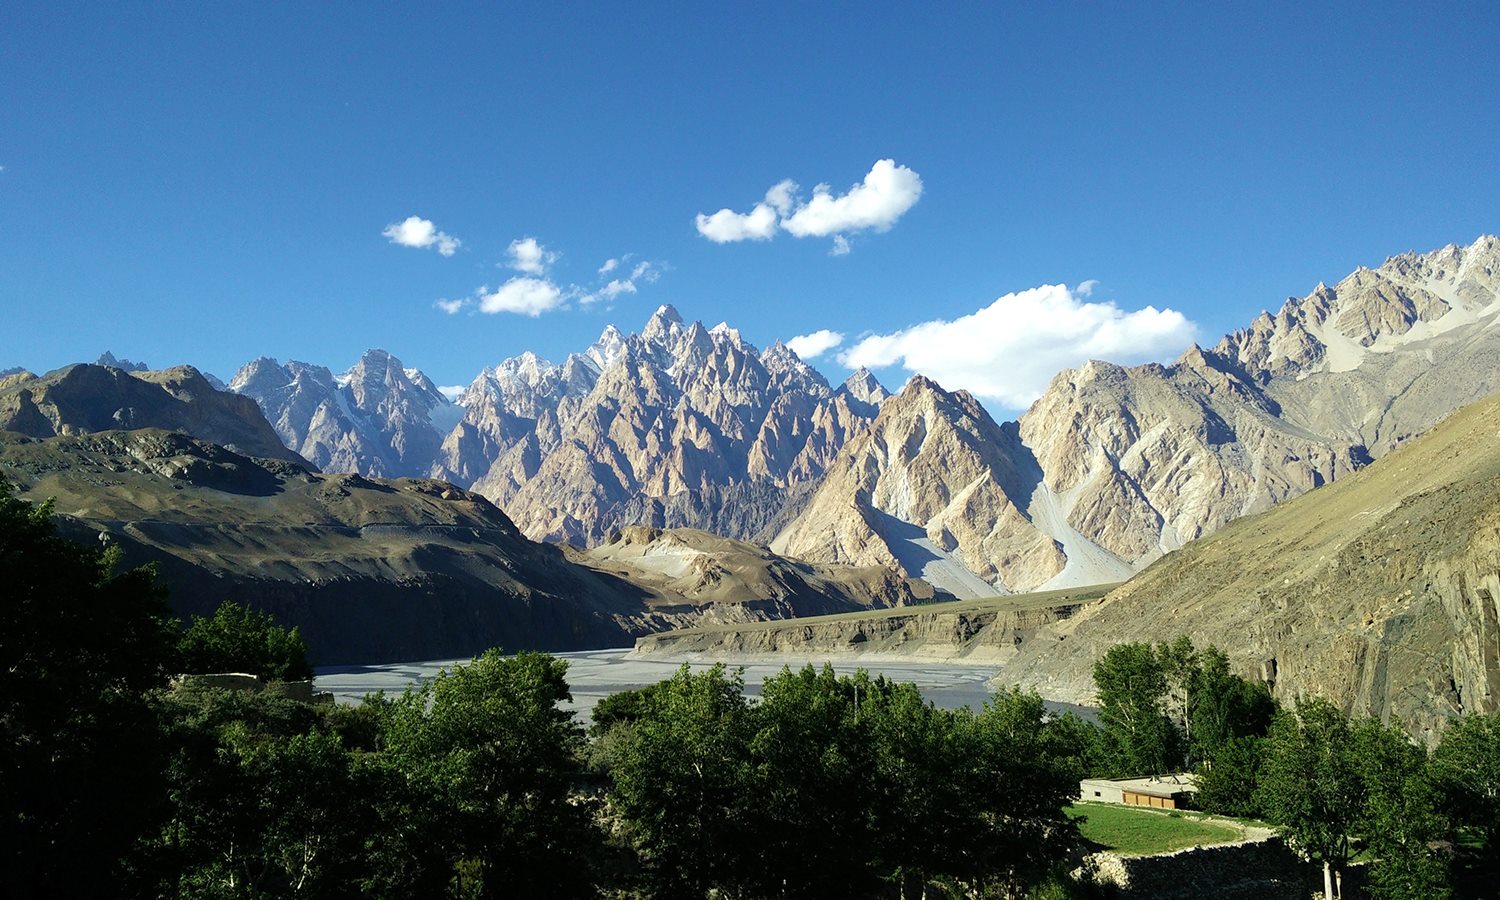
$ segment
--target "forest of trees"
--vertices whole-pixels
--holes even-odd
[[[586,731],[562,705],[569,697],[566,662],[540,653],[487,653],[399,696],[375,695],[352,707],[167,682],[174,672],[245,671],[286,681],[310,675],[302,639],[264,615],[227,602],[215,615],[182,623],[171,615],[149,569],[122,570],[118,554],[58,538],[49,508],[20,502],[0,480],[0,579],[5,585],[0,653],[0,896],[237,897],[962,897],[1089,896],[1071,875],[1089,848],[1066,811],[1083,776],[1197,771],[1206,809],[1274,821],[1308,858],[1337,872],[1358,855],[1371,862],[1370,887],[1382,897],[1440,897],[1493,863],[1500,833],[1500,726],[1494,716],[1458,721],[1431,756],[1392,727],[1350,718],[1321,700],[1279,710],[1266,688],[1234,676],[1223,653],[1182,639],[1167,645],[1120,644],[1098,662],[1099,724],[1049,714],[1035,693],[1000,692],[980,711],[936,709],[912,685],[812,668],[778,674],[751,700],[739,674],[719,666],[604,699]]]

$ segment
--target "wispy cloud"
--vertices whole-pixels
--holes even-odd
[[[432,221],[415,216],[411,216],[401,222],[388,225],[381,233],[393,244],[420,249],[435,247],[441,256],[452,257],[462,243],[459,239],[437,229]]]
[[[898,365],[933,378],[949,389],[961,388],[1015,410],[1028,405],[1043,392],[1055,372],[1097,358],[1132,364],[1173,355],[1193,340],[1197,327],[1179,311],[1149,307],[1125,312],[1113,302],[1087,302],[1084,294],[1061,285],[1048,285],[1002,296],[979,311],[950,320],[933,319],[890,334],[866,336],[838,355],[839,361],[850,368]]]
[[[487,314],[512,314],[534,317],[575,306],[584,307],[638,293],[644,285],[656,282],[664,270],[664,264],[654,260],[638,260],[633,253],[612,257],[599,267],[591,286],[565,281],[551,273],[563,255],[545,246],[535,238],[529,236],[511,241],[505,252],[505,259],[497,265],[520,272],[493,290],[486,286],[478,287],[470,297],[436,299],[432,304],[435,308],[451,316],[468,309]]]
[[[786,346],[793,350],[798,356],[805,360],[811,360],[840,345],[844,341],[844,334],[827,329],[822,329],[803,335],[799,335],[786,341]]]
[[[802,200],[796,183],[788,179],[774,184],[749,212],[740,213],[726,207],[710,215],[698,213],[694,223],[700,235],[716,243],[772,239],[779,228],[797,237],[833,237],[832,254],[841,256],[850,252],[849,234],[865,231],[887,231],[922,197],[923,183],[918,173],[889,159],[876,161],[861,181],[842,194],[835,194],[829,184],[816,184],[809,199]]]

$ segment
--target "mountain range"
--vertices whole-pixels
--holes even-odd
[[[825,562],[896,566],[960,596],[1117,581],[1199,536],[1357,470],[1463,405],[1499,389],[1500,240],[1486,235],[1469,246],[1400,255],[1284,303],[1209,347],[1191,346],[1173,363],[1124,367],[1098,360],[1061,372],[1017,422],[997,423],[975,398],[916,376],[894,398],[864,369],[836,388],[780,342],[760,351],[725,324],[708,329],[663,305],[636,335],[609,326],[593,345],[555,365],[528,352],[484,370],[453,404],[424,376],[381,351],[370,351],[343,376],[304,363],[256,360],[237,373],[229,387],[256,399],[287,445],[327,470],[441,478],[474,490],[502,507],[530,538],[596,545],[623,526],[690,527],[769,544],[780,553]]]
[[[468,639],[557,647],[628,641],[631,635],[699,620],[734,621],[1123,581],[1148,564],[1232,523],[1362,470],[1465,404],[1500,390],[1500,240],[1487,236],[1468,246],[1396,257],[1287,302],[1209,347],[1191,346],[1174,363],[1124,367],[1096,360],[1060,373],[1017,422],[997,422],[976,398],[916,375],[894,396],[865,370],[836,387],[780,342],[759,350],[725,323],[708,329],[662,306],[636,335],[609,326],[594,344],[556,364],[527,353],[485,370],[454,401],[391,354],[372,349],[341,375],[324,366],[260,359],[243,366],[225,391],[190,366],[153,372],[110,356],[39,376],[23,371],[0,378],[5,474],[30,494],[72,497],[58,508],[87,533],[105,535],[178,573],[202,604],[231,588],[271,607],[279,603],[350,659],[375,647],[347,643],[321,615],[361,597],[388,597],[370,622],[418,636],[380,653],[466,652]],[[464,573],[441,628],[414,624],[456,564]],[[503,548],[477,570],[461,560],[470,544]],[[136,432],[196,439],[192,448],[129,440]],[[275,526],[253,552],[225,534]],[[446,493],[479,521],[427,507]],[[545,607],[552,624],[506,628]],[[335,577],[328,566],[343,554],[364,561]],[[357,499],[333,511],[325,503],[342,492]],[[265,493],[225,489],[249,478]],[[464,625],[482,609],[491,625]],[[386,556],[364,554],[352,534]],[[389,547],[369,536],[404,535]],[[108,448],[82,439],[112,434]]]
[[[528,352],[486,369],[451,403],[426,376],[379,349],[366,352],[349,371],[337,376],[326,367],[260,358],[246,365],[231,380],[229,389],[254,398],[287,445],[324,470],[353,472],[372,477],[419,476],[444,479],[477,491],[502,507],[531,538],[595,545],[622,526],[698,527],[736,538],[769,537],[798,505],[848,439],[866,427],[887,393],[867,370],[857,372],[836,389],[781,342],[759,351],[728,325],[687,324],[670,305],[656,310],[640,333],[627,335],[610,325],[593,345],[555,364]]]

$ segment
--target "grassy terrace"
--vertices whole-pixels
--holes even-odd
[[[1193,812],[1151,809],[1099,803],[1079,803],[1067,808],[1067,814],[1076,819],[1085,819],[1079,824],[1083,837],[1100,847],[1125,855],[1149,855],[1197,846],[1224,843],[1248,837],[1246,825],[1236,821]]]
[[[1115,588],[1119,582],[1099,585],[1022,594],[1001,595],[987,598],[930,603],[911,606],[872,609],[855,612],[762,621],[753,623],[708,625],[676,630],[673,634],[688,634],[730,632],[750,632],[839,621],[863,621],[923,614],[955,614],[1042,609],[1097,600]]]

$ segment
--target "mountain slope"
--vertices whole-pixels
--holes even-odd
[[[1288,300],[1277,315],[1261,314],[1250,327],[1227,336],[1211,350],[1192,348],[1170,367],[1151,364],[1128,369],[1097,362],[1060,373],[1020,420],[1021,435],[1045,471],[1044,484],[1069,526],[1136,567],[1243,514],[1257,511],[1345,475],[1433,424],[1452,411],[1500,388],[1500,240],[1484,236],[1470,246],[1394,257],[1375,270],[1361,268],[1332,288],[1320,285],[1305,298]]]
[[[654,534],[650,540],[622,539],[598,559],[528,540],[485,498],[443,482],[424,479],[373,480],[357,475],[323,475],[283,460],[253,459],[179,433],[148,429],[34,439],[15,433],[0,434],[0,472],[32,500],[53,498],[65,532],[84,541],[106,540],[123,548],[130,563],[156,562],[179,612],[206,613],[228,598],[248,603],[302,628],[317,661],[350,663],[458,657],[489,648],[584,649],[628,645],[634,635],[701,621],[740,621],[910,603],[932,594],[889,573],[811,566],[771,556],[765,549],[701,535]],[[635,546],[653,555],[667,544],[691,548],[692,564],[706,581],[701,586],[669,584],[627,557]]]
[[[1430,739],[1451,715],[1500,708],[1500,398],[1498,394],[1470,406],[1364,469],[1258,515],[1244,518],[1159,560],[1097,605],[1028,644],[1001,675],[1003,681],[1037,685],[1048,697],[1083,700],[1091,693],[1092,661],[1117,641],[1170,639],[1181,632],[1224,648],[1241,671],[1273,680],[1278,696],[1325,695],[1358,713],[1394,717]]]
[[[845,446],[805,510],[771,544],[777,552],[812,559],[853,564],[898,566],[911,576],[923,578],[961,598],[993,595],[995,582],[1027,586],[1045,581],[1061,571],[1066,561],[1058,545],[1039,531],[1023,511],[1041,474],[1020,441],[1014,425],[998,426],[974,398],[964,392],[949,393],[920,375],[910,380],[901,393],[885,402],[872,426]]]

